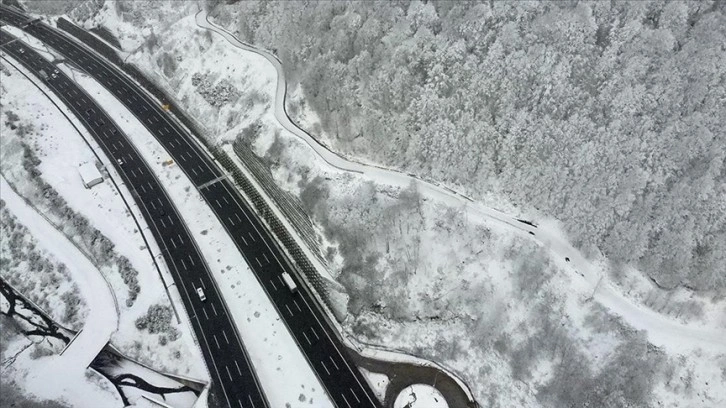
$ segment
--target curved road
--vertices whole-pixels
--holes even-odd
[[[91,97],[61,70],[54,76],[47,76],[57,68],[36,51],[4,30],[0,30],[0,48],[31,72],[71,110],[99,145],[116,169],[124,183],[128,186],[160,248],[178,289],[212,378],[212,391],[225,406],[252,407],[265,407],[269,406],[242,342],[231,319],[206,263],[174,205],[146,163],[121,129]],[[160,112],[152,110],[153,102],[145,100],[134,88],[124,86],[125,78],[106,67],[104,62],[82,47],[43,24],[26,26],[27,17],[4,6],[0,6],[0,19],[25,29],[64,53],[69,61],[76,61],[90,73],[114,82],[127,98],[133,98],[135,109],[144,113],[147,120],[165,126]],[[209,168],[199,167],[198,177],[203,180],[212,179],[220,174]],[[203,286],[207,301],[200,300],[195,290]],[[230,341],[218,342],[215,336],[228,337]],[[46,75],[38,74],[42,70]]]
[[[286,290],[281,274],[286,271],[296,281],[298,275],[254,211],[214,162],[198,145],[193,135],[189,134],[161,108],[160,103],[151,97],[116,66],[57,30],[41,22],[27,25],[28,18],[15,10],[2,6],[2,18],[48,44],[72,63],[81,67],[119,100],[147,129],[159,141],[176,164],[184,171],[223,225],[267,294],[276,310],[336,406],[343,408],[376,407],[381,406],[365,378],[352,362],[335,331],[320,310],[306,285],[299,284],[297,293]],[[59,77],[45,80],[73,109],[78,104],[77,114],[88,126],[128,184],[134,186],[148,217],[147,222],[155,227],[152,232],[162,248],[166,260],[175,272],[174,277],[193,321],[195,329],[211,371],[214,385],[220,386],[227,403],[236,407],[268,406],[256,377],[236,332],[225,327],[229,320],[225,305],[195,245],[173,205],[158,182],[119,127],[98,106],[86,107],[94,101],[60,72]],[[28,59],[33,52],[17,42],[7,43],[4,49],[20,60]],[[33,56],[27,63],[35,70],[42,66],[49,73],[55,68],[40,57]],[[195,292],[196,287],[204,287],[207,301],[200,301]],[[234,357],[245,356],[238,366]],[[24,47],[25,55],[18,50]]]
[[[274,54],[241,41],[228,31],[210,22],[206,11],[202,10],[196,16],[197,25],[221,35],[235,47],[263,56],[273,65],[277,73],[277,86],[274,106],[276,119],[284,128],[304,141],[322,159],[330,165],[338,169],[362,174],[380,182],[405,187],[415,180],[418,184],[419,190],[422,194],[451,205],[464,206],[471,216],[490,219],[503,224],[511,230],[529,237],[550,250],[555,257],[560,259],[569,258],[571,266],[582,275],[593,288],[597,288],[594,299],[614,313],[622,316],[629,324],[638,329],[647,331],[649,340],[653,344],[682,352],[684,348],[692,348],[703,347],[720,352],[726,351],[726,330],[698,327],[685,325],[637,304],[626,298],[605,279],[601,279],[600,271],[564,238],[555,228],[526,224],[514,217],[492,208],[488,207],[452,190],[388,168],[351,161],[333,152],[321,144],[308,133],[293,123],[287,114],[285,107],[287,92],[287,85],[281,62]]]

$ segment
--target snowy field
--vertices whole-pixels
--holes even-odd
[[[161,5],[154,13],[168,12],[168,25],[155,32],[154,40],[145,45],[132,24],[119,18],[113,8],[106,7],[93,21],[111,28],[124,45],[136,39],[131,59],[176,96],[196,119],[204,122],[211,142],[231,141],[255,123],[262,126],[250,138],[258,154],[268,159],[281,186],[302,199],[325,234],[325,249],[339,281],[348,289],[351,300],[346,328],[360,340],[435,359],[464,377],[474,390],[479,402],[493,406],[538,406],[542,398],[575,399],[578,393],[617,390],[630,400],[650,398],[661,406],[720,406],[726,403],[726,359],[722,345],[693,335],[703,328],[724,328],[723,303],[682,293],[665,300],[641,281],[627,298],[642,303],[622,320],[592,299],[622,306],[622,299],[600,297],[598,275],[605,275],[605,264],[587,262],[593,269],[583,270],[530,240],[526,235],[484,219],[471,217],[467,207],[430,197],[413,187],[407,188],[332,169],[300,140],[280,127],[271,108],[275,93],[275,72],[260,57],[225,44],[223,39],[207,35],[193,26],[192,8],[172,11]],[[667,340],[632,329],[631,324],[657,330],[665,327],[671,335]],[[211,99],[209,90],[222,90],[239,98]],[[618,405],[618,395],[606,395],[606,405]],[[666,308],[669,302],[696,301]],[[157,16],[146,21],[134,20],[150,27]],[[496,208],[512,208],[504,202],[497,202]],[[677,339],[681,329],[684,341]]]

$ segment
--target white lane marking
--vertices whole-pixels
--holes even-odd
[[[231,373],[228,366],[225,366],[225,368],[227,372],[228,376],[230,380],[231,382],[232,380],[232,378]]]
[[[220,345],[216,336],[217,335],[213,335],[213,338],[215,342],[218,349],[220,348]],[[231,381],[231,377],[230,375],[230,379]]]
[[[242,221],[238,214],[236,212],[235,215],[239,222],[240,222]]]
[[[339,366],[337,364],[333,359],[332,356],[329,356],[330,361],[332,362],[336,369],[337,370],[339,370]]]
[[[232,226],[235,226],[235,224],[229,216],[228,219]]]
[[[268,263],[266,264],[270,264],[270,262],[266,255],[266,254],[263,253],[263,257],[264,257],[266,262]]]
[[[222,333],[224,337],[227,344],[229,344],[229,341],[225,331],[223,330],[222,329]],[[239,371],[239,368],[238,369]]]
[[[174,225],[173,221],[171,217],[172,216],[167,216],[168,220],[169,220],[171,225]]]
[[[177,246],[174,241],[173,238],[170,238],[170,240],[175,250],[176,248],[177,250]]]
[[[198,176],[198,175],[194,168],[191,169],[191,170],[194,175],[197,176]]]
[[[139,186],[142,190],[145,194],[146,192],[146,190],[143,185],[139,185]]]
[[[227,196],[223,196],[223,200],[224,200],[226,204],[229,204],[229,202],[226,197]]]
[[[157,198],[157,200],[159,203],[159,204],[163,206],[163,204],[160,198]]]
[[[238,399],[237,401],[239,405],[240,408],[244,408],[244,406],[242,404],[241,400]]]
[[[277,275],[277,276],[279,280],[283,286],[285,285],[284,281],[281,276],[282,275]]]
[[[255,408],[254,402],[253,401],[250,394],[249,396],[248,394],[248,398],[251,404],[252,404],[252,408]]]
[[[273,280],[270,280],[270,282],[272,285],[275,291],[277,291],[276,285],[275,284]]]
[[[202,279],[200,277],[200,282],[202,287],[204,288],[202,289],[206,289],[206,287]]]
[[[187,271],[187,267],[183,259],[179,260],[181,261],[185,271],[186,269]]]
[[[330,373],[328,369],[327,368],[327,367],[323,361],[320,361],[321,364],[325,370],[328,375],[330,375]]]
[[[293,299],[293,302],[297,308],[299,312],[303,312],[302,311],[295,299]]]
[[[320,340],[319,339],[319,337],[315,331],[314,328],[311,327],[311,330],[314,335],[315,335],[316,339]]]
[[[352,388],[349,387],[349,389],[351,393],[356,399],[358,403],[362,402],[360,400],[355,393]]]
[[[150,203],[153,209],[156,210],[156,207],[153,201],[150,202]]]
[[[303,334],[305,338],[309,345],[311,345],[312,344],[307,335],[303,332]]]
[[[180,234],[178,234],[178,239],[179,237],[180,244],[183,244],[184,242]]]
[[[248,244],[244,237],[242,236],[240,236],[240,237],[243,241],[246,247],[247,245],[248,247]]]
[[[188,255],[188,259],[189,259],[193,267],[195,264],[191,255]]]
[[[165,227],[166,229],[166,225],[163,220],[163,219],[160,218],[159,220],[161,223],[164,229]]]
[[[206,319],[208,320],[209,318],[207,313],[205,309],[203,307],[202,309],[203,311]]]
[[[291,317],[293,316],[293,313],[287,304],[285,306]]]
[[[216,317],[217,315],[218,317],[218,314],[216,310],[216,308],[213,303],[211,305],[214,313]]]
[[[256,241],[254,237],[251,233],[251,232],[248,231],[248,234],[254,243]]]
[[[153,191],[153,186],[150,181],[146,183],[148,184],[149,187],[151,191],[152,189]]]
[[[180,156],[183,162],[186,162],[186,159],[182,156],[184,155]]]
[[[341,395],[343,398],[348,407],[351,408],[351,406],[347,399],[344,395],[344,394],[341,393]]]
[[[258,259],[259,258],[255,257],[255,260],[261,268],[262,265]]]
[[[222,207],[219,201],[220,200],[215,199],[215,201],[217,205],[217,206],[221,208]]]

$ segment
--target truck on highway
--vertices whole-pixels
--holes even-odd
[[[294,281],[293,281],[291,277],[287,272],[283,272],[282,274],[282,278],[288,288],[292,293],[296,293],[298,288]]]

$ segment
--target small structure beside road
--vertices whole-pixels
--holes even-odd
[[[93,162],[87,162],[79,165],[78,170],[83,182],[84,186],[89,189],[98,184],[103,182],[103,177],[102,175]]]

